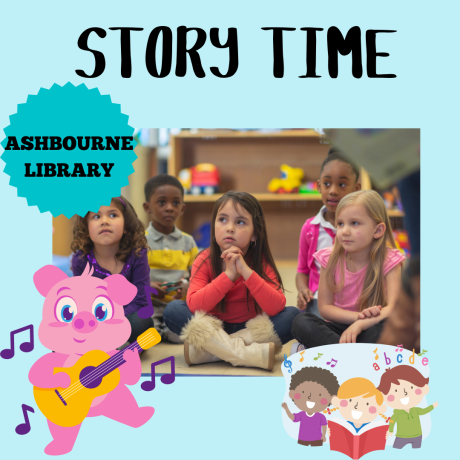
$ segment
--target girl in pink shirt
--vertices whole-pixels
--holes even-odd
[[[293,323],[293,336],[307,348],[336,343],[375,343],[379,336],[385,319],[390,315],[399,292],[401,280],[401,264],[405,258],[396,248],[387,211],[383,200],[377,192],[366,190],[352,193],[343,198],[337,207],[336,216],[337,235],[333,247],[320,250],[313,255],[321,265],[321,269],[318,293],[319,312],[326,321],[309,313],[300,314]]]
[[[258,200],[248,193],[231,191],[222,196],[215,204],[211,220],[211,231],[212,239],[210,248],[200,253],[194,262],[186,301],[172,301],[166,308],[164,314],[165,321],[170,330],[182,336],[185,359],[188,365],[221,360],[229,362],[235,366],[259,367],[271,370],[274,364],[275,353],[281,351],[282,344],[291,340],[292,323],[299,310],[294,307],[285,307],[286,302],[282,281],[269,248],[264,213]]]
[[[317,185],[324,205],[317,215],[307,220],[301,230],[299,245],[298,265],[296,279],[296,286],[298,290],[297,307],[319,316],[317,301],[317,293],[320,275],[320,263],[314,258],[314,254],[321,249],[332,246],[336,233],[335,223],[336,209],[341,199],[352,192],[360,190],[361,186],[359,179],[359,169],[339,153],[333,146],[321,166],[320,175]]]

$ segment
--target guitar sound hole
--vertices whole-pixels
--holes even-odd
[[[88,374],[89,374],[97,367],[89,366],[82,370],[79,377],[80,381],[84,387],[91,389],[98,387],[102,381],[103,376],[97,377],[98,376],[93,377],[89,377]],[[99,372],[94,373],[97,375],[98,373]]]

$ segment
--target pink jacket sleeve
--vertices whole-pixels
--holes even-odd
[[[297,271],[299,273],[303,273],[310,276],[310,267],[308,266],[308,262],[309,244],[307,236],[308,236],[308,231],[310,226],[309,223],[311,219],[309,219],[303,226],[301,230],[299,242],[298,266]]]
[[[233,288],[234,284],[225,273],[220,274],[218,277],[212,280],[210,267],[206,258],[206,252],[198,256],[193,264],[190,285],[187,294],[187,305],[191,312],[202,311],[209,312],[223,299],[227,292]]]
[[[244,283],[262,310],[270,316],[273,316],[279,313],[285,308],[286,300],[284,293],[279,288],[278,280],[274,271],[271,267],[266,267],[266,275],[277,284],[266,281],[254,272],[251,275]]]

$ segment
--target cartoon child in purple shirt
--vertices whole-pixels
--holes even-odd
[[[327,421],[325,416],[321,412],[329,406],[332,398],[336,396],[339,388],[339,384],[337,378],[328,370],[316,367],[306,367],[292,375],[290,387],[289,396],[297,407],[301,412],[292,414],[288,407],[287,403],[283,403],[282,406],[291,420],[296,423],[300,422],[298,443],[307,446],[322,446],[326,438]]]

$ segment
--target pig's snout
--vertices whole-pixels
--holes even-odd
[[[93,314],[86,312],[79,312],[76,316],[72,323],[73,328],[78,332],[83,333],[90,333],[94,331],[97,327],[97,321]]]

